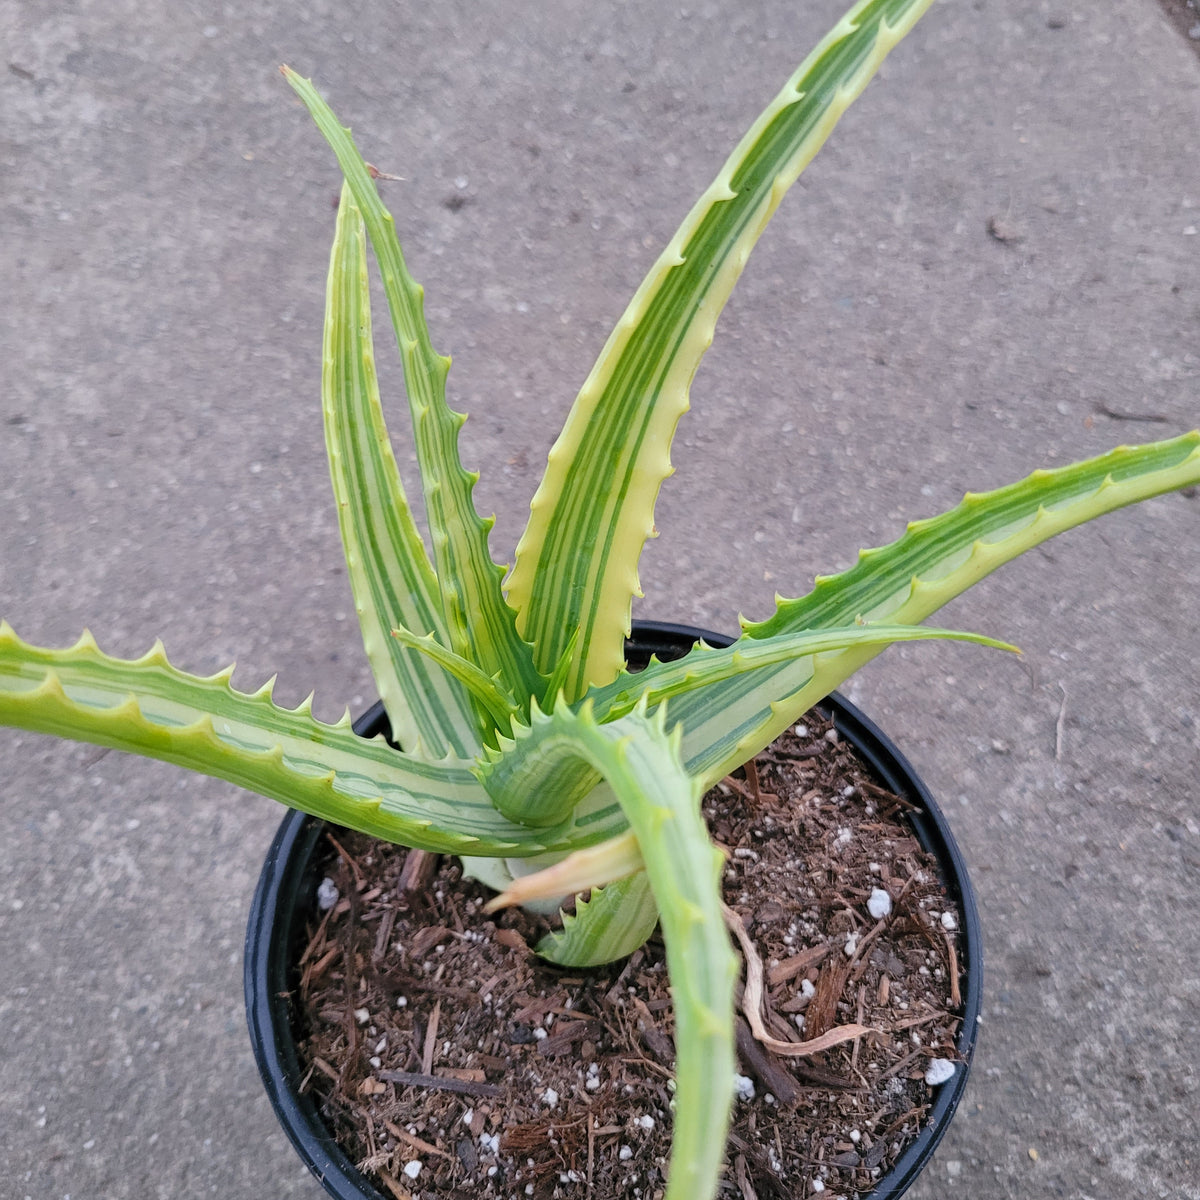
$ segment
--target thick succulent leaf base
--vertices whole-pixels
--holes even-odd
[[[563,855],[554,854],[519,857],[488,857],[460,856],[463,878],[472,879],[500,894],[521,893],[524,879],[541,877],[564,861]],[[536,895],[524,896],[516,902],[529,911],[552,918],[573,898],[575,888],[563,886],[550,893],[544,888],[538,888]]]
[[[531,903],[541,904],[548,900],[557,900],[555,908],[566,905],[573,897],[642,871],[644,864],[635,834],[631,831],[599,844],[560,857],[542,856],[537,860],[520,860],[536,864],[531,870],[511,871],[513,877],[496,886],[499,893],[484,909],[490,912],[516,904],[529,907]],[[502,860],[511,865],[519,860]]]

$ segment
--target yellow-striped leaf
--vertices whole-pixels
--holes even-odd
[[[351,136],[310,82],[284,67],[285,76],[304,103],[335,154],[363,220],[377,260],[401,358],[443,610],[452,650],[477,664],[490,676],[501,675],[524,699],[543,694],[544,680],[534,667],[531,648],[517,635],[513,616],[500,587],[504,570],[492,561],[486,543],[494,519],[481,519],[471,498],[478,475],[462,468],[457,439],[466,417],[448,408],[444,388],[451,360],[434,351],[424,315],[423,291],[408,271],[395,230],[394,220],[381,201],[370,173]]]
[[[405,495],[386,429],[375,370],[365,242],[361,213],[344,185],[340,203],[328,277],[322,388],[327,452],[345,556],[367,655],[397,744],[435,759],[450,753],[470,758],[482,744],[476,714],[460,683],[425,656],[390,635],[396,626],[449,641],[438,583]]]
[[[779,202],[890,51],[915,23],[932,0],[861,0],[818,46],[757,120],[684,221],[633,298],[588,377],[549,456],[507,587],[523,635],[535,644],[538,668],[548,673],[559,660],[575,630],[579,631],[564,692],[570,701],[590,686],[608,684],[623,666],[623,640],[630,628],[631,597],[639,593],[637,566],[646,538],[653,533],[653,510],[659,487],[671,470],[669,450],[677,422],[688,407],[689,382],[712,339],[716,321],[755,244]]]

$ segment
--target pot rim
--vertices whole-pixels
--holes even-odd
[[[290,952],[299,913],[295,905],[308,876],[312,882],[311,860],[325,822],[292,809],[285,815],[270,845],[252,902],[247,931],[243,974],[248,1026],[254,1056],[270,1102],[284,1130],[307,1167],[329,1194],[342,1200],[389,1200],[356,1168],[328,1131],[311,1097],[295,1090],[301,1073],[292,1031],[289,997]],[[957,1047],[961,1059],[952,1079],[938,1088],[922,1129],[864,1200],[898,1200],[924,1168],[945,1133],[965,1090],[978,1032],[983,982],[982,931],[974,894],[964,860],[946,820],[922,780],[897,748],[861,710],[834,692],[817,706],[827,713],[883,784],[918,807],[907,815],[921,846],[937,858],[943,882],[960,911],[959,967],[963,1009]],[[642,654],[677,654],[682,646],[702,639],[712,646],[728,646],[734,639],[690,626],[664,622],[636,621],[627,648]],[[377,702],[353,723],[355,732],[365,737],[382,731],[387,722],[382,702]]]

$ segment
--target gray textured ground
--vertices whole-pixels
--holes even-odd
[[[160,632],[180,665],[207,672],[236,657],[244,687],[280,671],[280,696],[295,703],[315,684],[324,716],[371,698],[328,494],[316,397],[323,279],[337,180],[328,154],[274,69],[283,60],[314,76],[380,167],[406,177],[387,189],[415,271],[426,284],[436,344],[455,355],[453,398],[472,411],[464,457],[485,470],[480,499],[499,513],[495,553],[507,557],[564,406],[645,268],[744,126],[839,10],[839,0],[676,4],[332,3],[0,0],[0,258],[4,318],[0,330],[0,610],[27,638],[59,645],[88,623],[108,650],[137,654]],[[1200,422],[1200,62],[1151,0],[1104,6],[1040,0],[988,5],[946,0],[899,50],[785,205],[749,268],[697,383],[644,567],[644,614],[730,628],[739,607],[762,616],[776,587],[787,593],[962,495],[1127,440],[1177,433]],[[965,1109],[917,1192],[922,1197],[1200,1197],[1200,723],[1200,498],[1168,497],[1115,516],[1028,556],[955,605],[948,620],[1021,643],[1029,666],[970,647],[894,650],[847,689],[891,733],[946,803],[976,876],[988,939],[987,1022]],[[0,1196],[21,1198],[309,1197],[320,1194],[274,1126],[248,1052],[240,996],[240,945],[251,888],[278,813],[270,803],[155,765],[3,730],[0,752]],[[1162,424],[1127,424],[1096,413],[1096,406],[1164,417]]]

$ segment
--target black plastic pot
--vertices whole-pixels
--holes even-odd
[[[360,1173],[329,1134],[310,1096],[296,1090],[302,1075],[294,1039],[291,994],[296,982],[294,966],[320,877],[316,864],[324,822],[293,810],[284,818],[270,847],[252,903],[244,961],[244,986],[252,1048],[272,1106],[301,1158],[331,1196],[344,1200],[390,1200]],[[821,704],[839,731],[855,748],[883,786],[918,806],[910,818],[916,838],[937,859],[945,887],[963,916],[958,952],[964,1010],[957,1048],[963,1060],[950,1081],[939,1088],[923,1129],[872,1192],[868,1200],[895,1200],[905,1192],[924,1167],[945,1132],[963,1093],[976,1039],[982,987],[982,935],[973,892],[962,856],[936,803],[910,765],[879,729],[851,704],[834,694]],[[711,645],[727,645],[730,639],[681,625],[638,621],[626,652],[631,665],[644,664],[652,654],[662,658],[680,657],[701,637]],[[365,737],[389,730],[382,704],[377,703],[355,722],[355,731]]]

